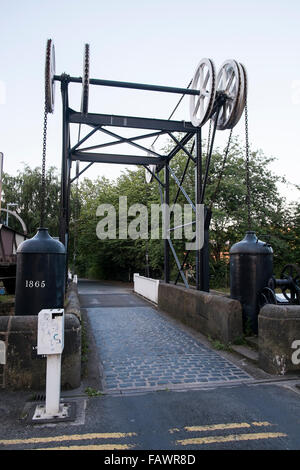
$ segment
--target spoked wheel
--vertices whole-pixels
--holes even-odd
[[[223,63],[217,76],[216,85],[216,89],[217,93],[224,94],[226,98],[220,110],[219,114],[215,113],[212,119],[216,120],[218,115],[217,126],[217,130],[231,129],[236,125],[241,116],[245,106],[246,90],[246,82],[247,80],[245,68],[236,61],[234,60],[228,60]]]
[[[47,113],[53,113],[54,109],[55,95],[55,83],[54,79],[55,71],[55,50],[53,42],[50,38],[47,41],[46,51],[45,74],[45,105]]]
[[[289,281],[286,286],[281,286],[282,292],[284,296],[290,303],[295,304],[300,304],[300,269],[298,265],[292,264],[288,264],[284,266],[284,267],[281,273],[281,279]]]
[[[245,67],[243,64],[239,63],[240,70],[241,74],[242,90],[240,94],[240,97],[238,105],[236,110],[236,114],[234,115],[231,124],[228,126],[231,128],[235,126],[239,121],[242,115],[245,108],[246,102],[247,104],[248,81],[247,72]]]
[[[262,289],[258,296],[258,304],[259,308],[262,308],[264,305],[269,304],[277,304],[277,301],[275,293],[271,288],[267,287],[266,287]]]
[[[213,107],[216,93],[215,86],[215,81],[216,73],[214,64],[211,59],[204,58],[200,62],[195,72],[191,87],[193,89],[199,90],[200,94],[196,96],[191,94],[190,99],[190,117],[192,124],[196,127],[203,126],[210,117]]]

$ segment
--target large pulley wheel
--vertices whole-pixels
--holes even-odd
[[[215,121],[218,115],[217,126],[217,130],[231,129],[236,125],[241,115],[244,108],[245,98],[245,79],[244,68],[236,60],[227,60],[222,65],[218,73],[216,81],[216,92],[224,95],[224,101],[219,112],[220,113],[215,113],[212,119]]]
[[[53,42],[50,38],[47,41],[46,51],[45,74],[45,105],[47,113],[53,113],[54,109],[55,95],[55,82],[54,78],[55,72],[55,50]]]
[[[81,112],[84,114],[88,114],[89,89],[89,79],[90,57],[90,48],[89,44],[85,44],[84,51],[83,67],[82,86]]]
[[[247,102],[248,82],[247,73],[245,66],[243,64],[239,63],[240,70],[241,74],[241,80],[242,90],[241,90],[239,102],[237,107],[235,115],[233,117],[230,128],[234,127],[239,121],[242,115],[245,108],[245,106]]]
[[[204,58],[200,62],[195,72],[191,87],[193,89],[199,91],[199,95],[190,95],[190,120],[195,127],[203,126],[210,117],[213,107],[216,93],[215,86],[215,81],[216,73],[214,64],[211,59]]]

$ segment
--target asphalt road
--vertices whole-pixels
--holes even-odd
[[[199,464],[198,450],[300,450],[300,390],[296,385],[300,383],[300,377],[286,378],[278,380],[246,366],[240,360],[234,361],[225,354],[211,349],[208,343],[193,335],[185,328],[168,318],[142,299],[136,297],[130,290],[115,285],[79,283],[84,317],[87,323],[87,335],[90,346],[88,368],[80,389],[62,392],[62,401],[76,404],[76,415],[72,421],[52,424],[32,424],[29,411],[37,405],[32,399],[32,393],[0,391],[0,450],[32,449],[101,450],[99,463],[118,463],[131,467],[148,464],[159,464],[163,456],[158,451],[166,450],[170,460],[181,453],[178,463],[187,463],[188,454],[191,463]],[[169,364],[178,365],[180,361],[188,368],[195,370],[205,362],[202,376],[196,372],[165,375]],[[157,363],[163,364],[164,381],[157,379]],[[117,361],[123,364],[123,368],[130,377],[128,381],[116,367]],[[134,332],[130,323],[130,308],[135,322]],[[147,332],[151,332],[151,342],[146,341]],[[215,363],[213,375],[209,369]],[[135,451],[150,451],[144,455]],[[113,461],[119,458],[129,458],[123,461]],[[105,344],[104,337],[109,337],[109,341]],[[113,368],[115,374],[112,381],[111,375]],[[89,396],[85,391],[88,386],[90,392]],[[140,324],[136,319],[140,312]]]

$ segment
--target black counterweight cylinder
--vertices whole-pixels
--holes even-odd
[[[15,315],[38,315],[40,310],[50,308],[63,308],[64,304],[65,284],[66,254],[64,245],[50,236],[47,228],[39,228],[36,235],[32,238],[20,244],[17,251],[16,295],[15,300]]]
[[[239,300],[242,304],[244,332],[247,326],[251,327],[252,332],[257,333],[258,329],[258,315],[259,311],[258,300],[258,295],[261,290],[268,285],[268,280],[272,277],[273,271],[273,250],[271,246],[266,243],[259,240],[254,231],[247,231],[244,239],[231,247],[230,252],[230,294],[231,298]]]

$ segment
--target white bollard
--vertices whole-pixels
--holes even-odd
[[[47,356],[46,377],[46,415],[55,415],[59,414],[60,408],[60,400],[61,378],[61,354],[53,354]]]
[[[38,327],[37,350],[38,355],[47,355],[46,380],[46,407],[39,407],[38,412],[40,418],[49,419],[52,417],[57,417],[62,411],[60,405],[61,371],[61,357],[64,346],[64,309],[42,309],[38,315]],[[63,415],[65,415],[65,411],[63,411]]]

